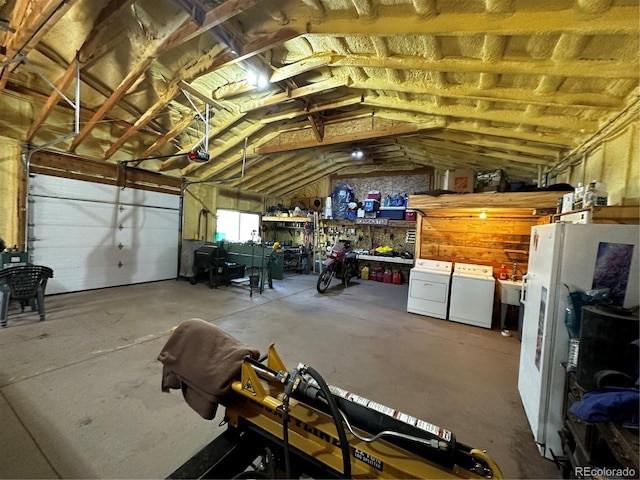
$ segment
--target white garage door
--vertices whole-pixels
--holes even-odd
[[[54,277],[47,285],[47,294],[77,291],[175,278],[177,273],[179,210],[179,196],[156,192],[127,188],[43,175],[35,175],[30,178],[29,191],[29,226],[28,249],[32,263],[50,266],[54,271]]]

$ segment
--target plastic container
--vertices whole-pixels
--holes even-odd
[[[392,283],[395,284],[401,284],[402,282],[402,277],[400,272],[396,271],[394,271],[392,277]]]
[[[378,275],[376,271],[371,271],[369,275],[369,279],[375,281],[377,281],[377,275]]]
[[[608,202],[608,194],[605,189],[604,185],[600,182],[593,180],[589,185],[584,195],[583,202],[583,208],[591,206],[606,206]]]
[[[369,278],[369,268],[368,266],[364,266],[361,270],[361,279],[364,280],[368,280]]]
[[[376,190],[372,190],[368,192],[367,199],[371,199],[375,200],[380,201],[381,197],[380,191]]]
[[[380,203],[378,200],[372,199],[365,199],[364,202],[364,211],[367,212],[371,212],[376,211],[379,209]]]
[[[391,283],[392,281],[392,273],[391,269],[388,268],[384,271],[383,278],[384,283]]]
[[[383,218],[388,218],[392,220],[404,220],[405,211],[404,207],[380,207],[379,212],[379,216]]]
[[[503,264],[502,264],[500,269],[499,270],[499,279],[502,280],[507,280],[507,270],[505,265]]]
[[[574,196],[573,208],[576,209],[582,208],[583,204],[584,192],[585,192],[584,187],[580,181],[575,189]]]

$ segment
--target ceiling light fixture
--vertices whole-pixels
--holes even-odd
[[[485,210],[483,210],[485,209],[481,210],[481,212],[479,216],[479,218],[484,219],[486,219],[487,215]]]
[[[251,85],[260,89],[264,88],[268,85],[269,81],[266,75],[261,73],[257,73],[253,71],[246,71],[246,81]]]
[[[351,154],[351,157],[355,159],[362,159],[364,155],[363,151],[359,149],[356,149],[358,150],[354,150]]]

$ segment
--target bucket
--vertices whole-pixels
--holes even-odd
[[[259,286],[259,282],[260,276],[256,274],[252,275],[250,275],[249,278],[250,286],[253,287],[257,287]]]
[[[364,280],[368,280],[369,278],[369,268],[368,266],[364,266],[361,270],[361,279]]]

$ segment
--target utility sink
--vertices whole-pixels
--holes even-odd
[[[522,281],[506,280],[498,280],[500,287],[499,286],[500,301],[502,304],[513,305],[520,305],[520,294],[522,287]]]

